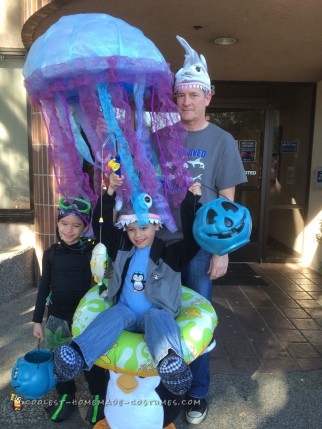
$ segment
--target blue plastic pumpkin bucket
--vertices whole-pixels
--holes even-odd
[[[18,358],[12,370],[11,381],[14,388],[17,393],[28,399],[37,399],[46,396],[48,392],[54,388],[57,382],[57,381],[53,373],[54,364],[53,359],[54,355],[52,351],[44,349],[37,349],[29,352],[23,356]]]

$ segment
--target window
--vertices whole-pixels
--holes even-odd
[[[16,218],[20,221],[24,218],[32,220],[31,176],[30,165],[30,151],[28,139],[28,128],[27,113],[28,109],[26,92],[23,81],[22,70],[24,59],[16,56],[4,55],[0,55],[0,167],[0,220],[12,220]]]

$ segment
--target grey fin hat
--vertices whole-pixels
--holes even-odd
[[[198,55],[196,51],[192,49],[185,39],[177,35],[176,37],[179,42],[185,50],[185,58],[183,66],[175,75],[175,80],[174,93],[181,89],[188,89],[197,88],[201,89],[207,93],[211,93],[211,81],[208,72],[207,68],[207,64],[205,58],[202,54]]]
[[[132,204],[122,204],[119,216],[115,224],[117,228],[125,230],[127,226],[134,222],[138,222],[140,227],[145,224],[151,223],[152,224],[157,224],[162,226],[162,222],[160,217],[155,211],[153,205],[153,201],[150,195],[145,193],[142,193],[137,196],[137,208],[139,209],[139,213],[136,213]]]

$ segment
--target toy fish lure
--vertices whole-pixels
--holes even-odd
[[[106,270],[108,259],[107,251],[106,246],[102,243],[98,243],[94,248],[92,254],[91,263],[90,261],[92,275],[95,281],[100,286],[103,282],[104,277]]]

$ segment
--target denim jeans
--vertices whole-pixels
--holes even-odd
[[[96,359],[105,354],[117,341],[122,331],[127,330],[133,332],[144,332],[147,345],[152,356],[155,367],[167,354],[170,349],[174,351],[179,357],[183,355],[180,338],[180,330],[174,318],[165,310],[161,308],[152,308],[145,312],[139,320],[129,307],[119,302],[114,306],[100,313],[87,327],[81,334],[73,339],[73,342],[77,344],[83,355],[88,371],[92,367]]]
[[[200,294],[211,302],[212,298],[212,282],[207,273],[210,264],[211,254],[202,249],[201,249],[185,268],[182,272],[182,284],[192,289]],[[206,398],[208,394],[210,383],[210,353],[205,353],[199,357],[190,364],[190,368],[192,372],[193,378],[192,384],[188,394],[189,395],[197,399]]]

